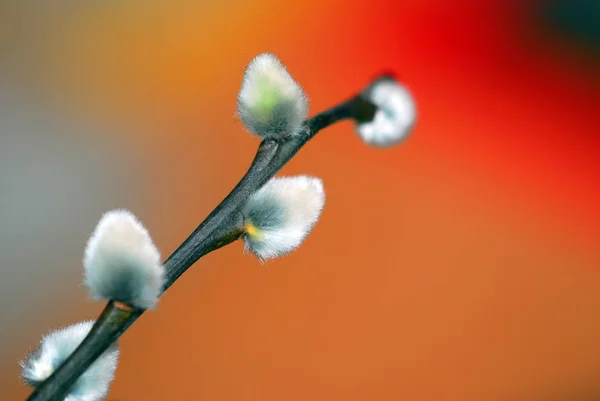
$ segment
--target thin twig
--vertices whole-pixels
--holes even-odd
[[[341,120],[352,118],[358,121],[370,121],[376,112],[376,106],[358,94],[349,100],[306,120],[298,134],[279,143],[272,140],[263,140],[248,171],[230,193],[164,263],[167,273],[165,291],[192,265],[201,257],[238,239],[243,234],[241,210],[249,196],[261,187],[270,179],[313,137],[322,129]],[[145,310],[126,307],[111,300],[107,305],[83,342],[52,375],[33,391],[27,401],[62,401],[76,381],[100,355],[128,329]]]

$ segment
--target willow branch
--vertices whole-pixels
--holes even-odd
[[[164,263],[167,275],[163,293],[191,266],[201,257],[240,238],[242,234],[243,217],[240,212],[249,196],[259,189],[281,169],[303,146],[321,130],[339,121],[351,118],[357,121],[371,121],[377,108],[375,104],[358,95],[305,121],[299,133],[279,143],[273,140],[263,140],[258,149],[256,155],[247,172],[229,194],[173,253]],[[75,382],[104,351],[143,314],[144,310],[130,307],[114,301],[110,301],[82,343],[50,377],[35,389],[27,401],[62,401]]]

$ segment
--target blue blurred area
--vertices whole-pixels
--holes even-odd
[[[579,42],[595,52],[600,54],[600,1],[596,0],[546,0],[539,3],[539,15],[547,26],[559,34]]]
[[[0,322],[12,322],[1,326],[3,342],[11,341],[16,334],[38,314],[43,314],[46,299],[61,299],[58,292],[66,280],[76,288],[79,284],[81,257],[85,239],[103,211],[111,207],[124,207],[134,202],[132,189],[137,186],[136,171],[130,164],[135,155],[124,142],[117,142],[114,135],[105,135],[108,130],[117,130],[78,117],[62,115],[37,99],[35,94],[19,85],[18,81],[9,82],[0,72],[0,186],[2,193],[0,199]]]

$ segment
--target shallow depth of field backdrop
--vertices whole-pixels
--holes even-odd
[[[147,226],[166,257],[231,189],[251,161],[258,143],[234,117],[236,98],[245,65],[256,53],[274,51],[309,93],[313,114],[357,91],[383,69],[395,71],[417,97],[419,120],[411,137],[399,147],[383,151],[363,146],[348,122],[323,131],[285,167],[283,174],[305,173],[323,177],[328,198],[321,220],[298,252],[262,266],[237,243],[202,259],[167,292],[156,312],[148,313],[122,337],[122,359],[108,400],[129,401],[397,401],[547,401],[584,401],[600,396],[600,88],[598,36],[581,1],[567,11],[547,1],[348,0],[181,2],[177,1],[0,2],[0,386],[3,400],[23,400],[29,392],[19,381],[18,362],[47,330],[96,316],[104,304],[90,303],[80,282],[85,241],[104,210],[129,207]]]

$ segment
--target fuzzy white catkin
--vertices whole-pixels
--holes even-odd
[[[84,256],[84,283],[88,288],[93,299],[102,300],[114,299],[135,307],[146,309],[154,307],[159,297],[165,282],[165,269],[160,260],[160,254],[153,242],[148,232],[133,214],[125,210],[114,210],[104,214],[95,229],[88,242]]]
[[[247,232],[244,237],[246,249],[255,254],[260,260],[264,260],[285,255],[299,246],[312,229],[318,220],[325,202],[325,196],[322,181],[317,178],[305,176],[296,176],[292,177],[277,177],[272,179],[250,197],[243,210]]]
[[[238,95],[238,115],[250,132],[265,137],[274,138],[292,136],[298,133],[308,112],[308,99],[300,85],[294,80],[285,67],[276,56],[270,53],[263,53],[254,58],[247,66],[240,91]]]
[[[79,345],[90,331],[93,325],[94,321],[84,321],[46,334],[41,340],[39,349],[34,352],[21,363],[23,381],[35,388],[51,375],[73,352]],[[119,351],[116,343],[109,347],[77,380],[64,401],[99,401],[105,399],[117,367]]]
[[[378,108],[372,121],[370,122],[357,124],[357,131],[360,137],[367,143],[374,146],[382,147],[386,147],[394,145],[406,138],[413,128],[416,118],[416,109],[412,95],[401,85],[393,79],[381,79],[376,82],[368,89],[364,95],[375,104]]]

